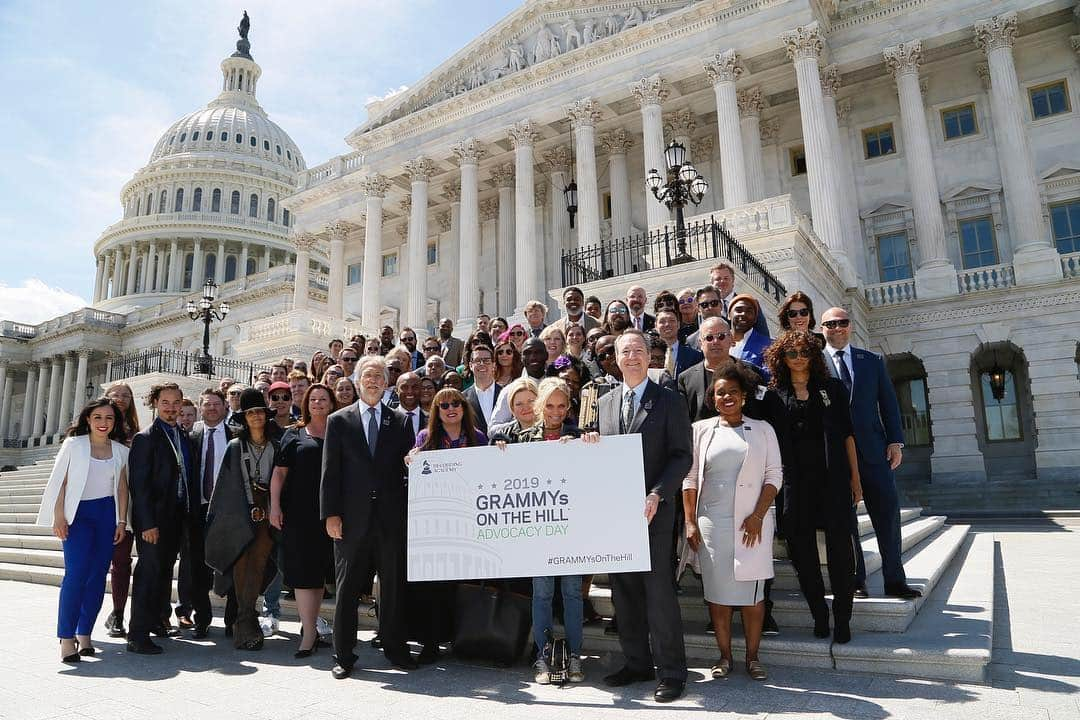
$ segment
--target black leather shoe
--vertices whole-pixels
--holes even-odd
[[[154,643],[148,638],[140,640],[128,640],[126,647],[127,651],[138,654],[151,655],[161,654],[164,650]]]
[[[408,650],[391,654],[385,654],[386,659],[396,668],[404,670],[414,670],[419,667],[417,662],[412,657]]]
[[[117,616],[114,610],[108,617],[105,624],[108,636],[112,638],[121,638],[126,637],[126,631],[124,625],[122,616]]]
[[[763,635],[774,636],[781,634],[779,628],[771,613],[767,613],[764,618],[762,631]]]
[[[670,679],[661,679],[654,693],[655,702],[664,703],[672,702],[682,696],[685,690],[685,681]]]
[[[435,663],[438,659],[440,655],[440,650],[438,644],[433,642],[431,642],[424,645],[416,660],[419,665],[426,665]]]
[[[335,664],[331,671],[332,677],[339,680],[344,679],[349,677],[352,671],[353,665],[347,665]]]
[[[815,623],[813,633],[816,638],[827,638],[830,634],[829,619],[827,614],[823,616],[815,619]]]
[[[914,599],[922,596],[922,592],[904,583],[905,584],[891,585],[885,585],[885,595],[902,599]]]
[[[833,631],[833,642],[840,644],[845,644],[851,641],[851,633],[849,623],[848,621],[836,621],[834,630]]]
[[[193,639],[197,639],[199,640],[207,638],[209,633],[209,626],[195,626],[192,635]]]
[[[870,596],[865,585],[859,585],[854,589],[853,597],[857,599],[868,599]]]
[[[182,629],[189,629],[194,628],[195,624],[190,617],[191,616],[181,614],[177,614],[177,625]]]
[[[163,623],[152,630],[152,633],[157,636],[162,638],[169,637],[178,637],[180,633],[179,629],[168,623]]]
[[[603,680],[606,685],[610,687],[623,687],[634,683],[641,682],[650,681],[655,679],[655,672],[651,671],[635,671],[625,666],[612,674],[605,676]]]

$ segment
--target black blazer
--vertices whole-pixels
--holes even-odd
[[[475,427],[478,430],[487,434],[487,422],[483,415],[478,396],[475,389],[475,384],[463,392],[464,396],[471,406],[473,411]],[[498,403],[498,397],[503,388],[500,384],[495,383],[494,388],[494,399],[493,412]]]
[[[172,524],[178,504],[177,491],[181,476],[173,445],[158,423],[154,422],[134,436],[128,458],[128,476],[132,502],[132,529],[139,533],[152,528],[161,528],[164,523]],[[191,467],[187,480],[188,514],[192,517],[199,517],[199,478],[198,455],[187,434],[177,426],[181,443],[187,445],[191,454]]]
[[[646,312],[643,315],[643,319],[641,331],[643,332],[647,332],[655,328],[655,316],[654,316]],[[633,327],[633,315],[629,316],[630,327]]]
[[[705,364],[703,360],[682,372],[678,378],[678,390],[686,402],[691,423],[717,416],[710,388],[706,387]],[[764,419],[760,401],[756,396],[748,398],[743,410],[744,415],[753,419]],[[754,365],[735,358],[734,362],[752,375],[759,386],[764,385],[764,380],[760,372]]]
[[[320,517],[341,516],[343,525],[343,542],[349,546],[361,542],[367,533],[371,522],[372,494],[377,494],[380,505],[380,526],[405,528],[407,503],[405,456],[413,446],[412,432],[406,429],[404,413],[383,404],[375,458],[369,452],[360,403],[355,403],[330,415],[327,423],[322,464]]]
[[[628,433],[640,433],[643,449],[645,494],[656,493],[669,505],[681,494],[682,483],[691,467],[693,455],[690,422],[685,403],[677,392],[662,388],[651,380],[647,382]],[[619,385],[599,399],[599,431],[601,435],[619,435],[623,386]]]

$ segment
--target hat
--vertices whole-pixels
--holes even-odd
[[[268,393],[277,390],[283,390],[291,392],[291,389],[288,383],[281,381],[273,382],[268,389]],[[243,394],[241,397],[241,404],[243,404]]]
[[[735,296],[728,305],[728,311],[730,314],[730,309],[737,303],[741,301],[746,301],[752,303],[758,313],[760,313],[760,304],[756,298],[752,295],[747,293],[743,293]]]
[[[267,410],[269,409],[267,405],[266,400],[262,392],[253,388],[248,388],[241,393],[240,400],[240,412],[245,413],[250,410],[260,409]],[[283,385],[287,388],[288,386],[283,383],[275,383],[275,386],[279,385]]]

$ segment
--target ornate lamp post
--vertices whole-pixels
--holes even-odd
[[[646,186],[658,201],[662,203],[670,210],[674,209],[676,216],[676,231],[677,255],[671,260],[671,264],[679,264],[696,260],[686,250],[686,232],[684,220],[683,209],[688,203],[699,205],[709,188],[709,182],[696,171],[692,163],[686,161],[686,147],[676,141],[672,141],[663,152],[667,166],[666,180],[657,169],[651,169],[646,178]]]
[[[204,284],[202,296],[197,305],[193,300],[187,303],[186,310],[190,318],[194,321],[202,321],[204,325],[202,355],[198,358],[197,373],[209,376],[213,374],[213,362],[209,350],[209,337],[210,325],[213,320],[224,320],[230,310],[228,303],[223,301],[214,306],[214,302],[218,287],[212,278],[208,278]]]

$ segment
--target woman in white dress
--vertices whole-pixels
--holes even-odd
[[[690,550],[697,553],[707,602],[721,658],[712,669],[713,678],[727,677],[732,667],[731,626],[734,609],[740,607],[746,642],[746,670],[754,680],[764,680],[768,677],[758,658],[764,615],[764,581],[773,577],[772,548],[775,525],[772,503],[782,483],[782,467],[779,448],[773,428],[766,422],[743,417],[742,407],[755,388],[752,379],[740,368],[732,364],[716,372],[712,390],[718,416],[693,423],[694,462],[683,484],[686,540]]]

